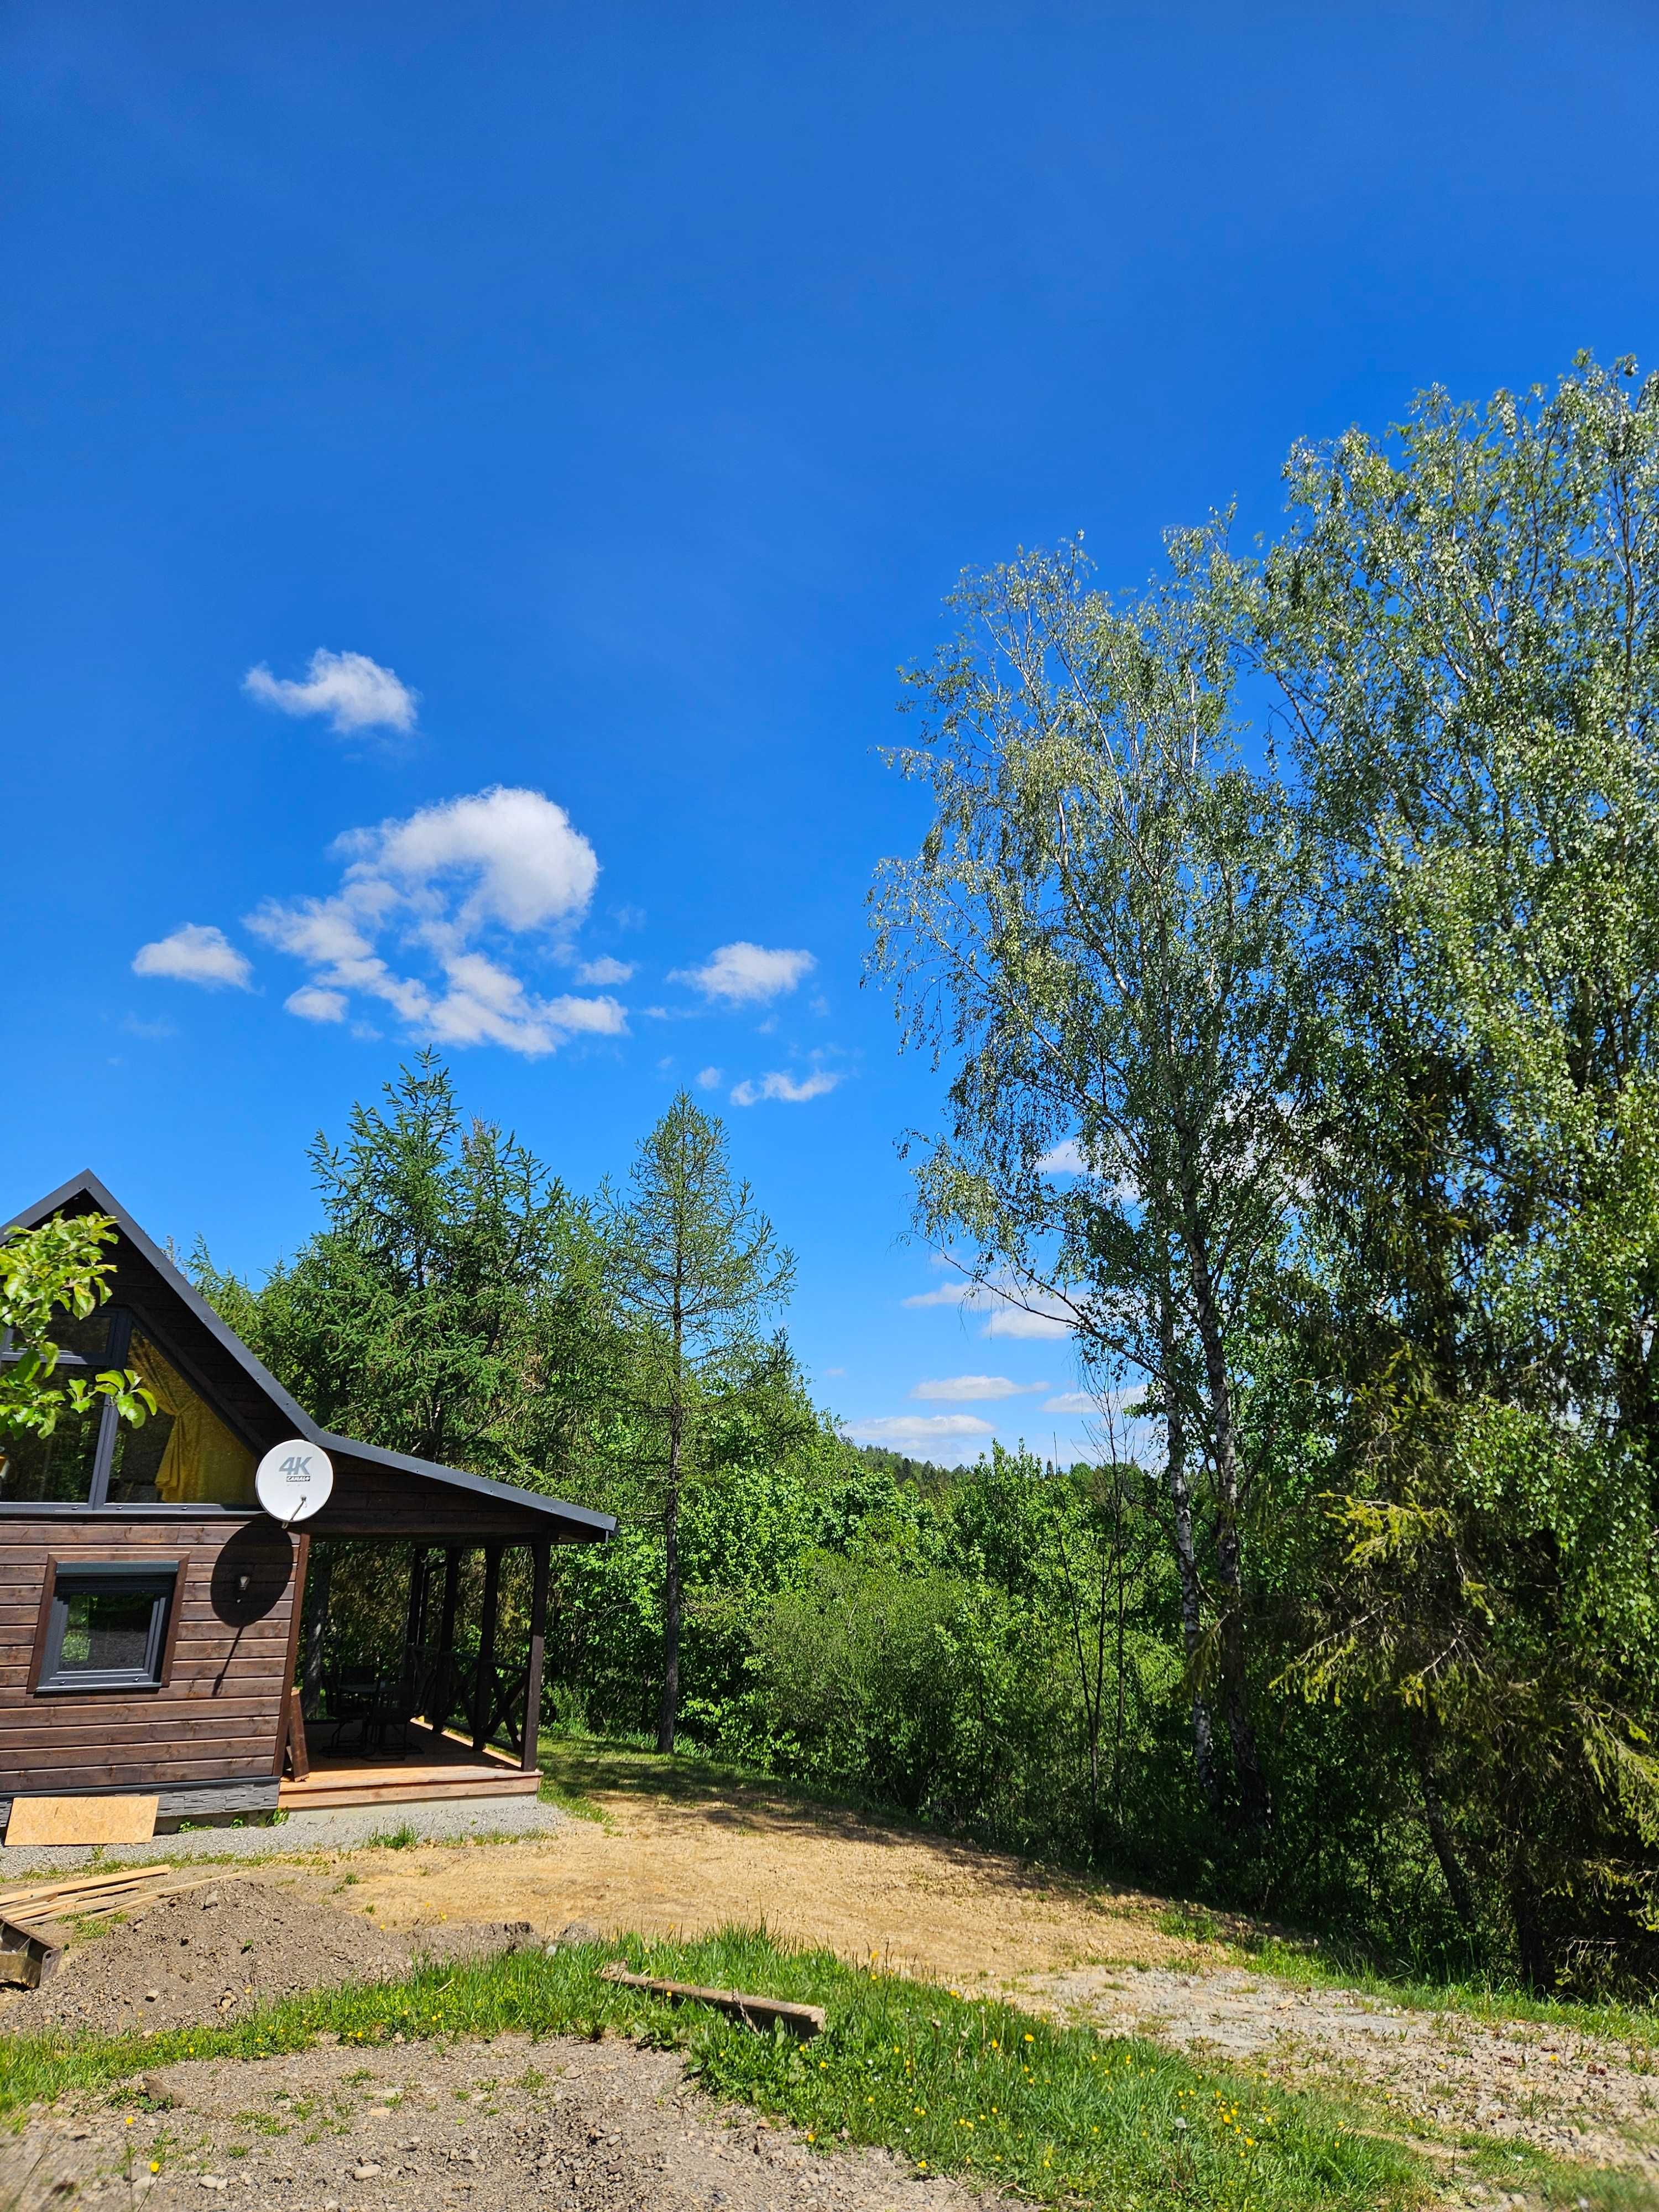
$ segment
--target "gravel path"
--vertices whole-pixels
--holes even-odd
[[[82,1846],[0,1847],[0,1885],[62,1869],[73,1870],[96,1862],[101,1866],[202,1857],[257,1858],[359,1849],[408,1829],[420,1840],[445,1843],[485,1837],[537,1838],[568,1825],[569,1816],[538,1799],[508,1797],[493,1802],[430,1802],[289,1814],[272,1826],[191,1828],[143,1844],[100,1850]]]
[[[794,2130],[714,2106],[688,2087],[678,2057],[611,2038],[601,2043],[504,2037],[489,2043],[322,2049],[253,2063],[191,2062],[157,2070],[125,2106],[100,2100],[33,2115],[20,2138],[0,2142],[0,2202],[12,2212],[54,2212],[70,2201],[116,2212],[202,2212],[213,2203],[295,2212],[389,2212],[389,2208],[468,2208],[468,2212],[1017,2212],[1005,2199],[975,2195],[951,2179],[923,2178],[882,2151],[813,2148]]]
[[[1350,1989],[1291,1984],[1237,1967],[1189,1973],[1086,1966],[1024,1981],[1015,2000],[1064,2020],[1081,2020],[1185,2047],[1194,2056],[1253,2064],[1291,2088],[1324,2079],[1443,2133],[1522,2142],[1565,2159],[1628,2167],[1659,2177],[1659,2084],[1654,2051],[1554,2025],[1477,2019],[1457,2012],[1401,2008]]]

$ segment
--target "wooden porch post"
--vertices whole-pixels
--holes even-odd
[[[539,1722],[544,1669],[550,1546],[544,1538],[532,1543],[533,1577],[525,1718],[520,1766],[522,1771],[533,1772],[538,1766]]]
[[[280,1784],[285,1765],[290,1766],[294,1779],[303,1782],[308,1777],[309,1765],[301,1692],[295,1681],[304,1607],[310,1544],[309,1532],[301,1533],[294,1553],[294,1588],[275,1772]]]
[[[406,1680],[413,1686],[419,1662],[419,1654],[423,1640],[428,1565],[428,1548],[419,1544],[411,1554],[403,1674]]]
[[[434,1685],[433,1703],[437,1710],[429,1711],[427,1717],[440,1735],[447,1729],[453,1693],[453,1650],[459,1595],[460,1551],[452,1545],[445,1548],[445,1565],[438,1638],[438,1666]]]
[[[473,1748],[481,1752],[487,1744],[493,1718],[494,1668],[496,1637],[501,1546],[498,1541],[485,1546],[485,1578],[481,1607],[479,1658],[473,1705]]]

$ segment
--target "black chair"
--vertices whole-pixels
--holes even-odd
[[[380,1678],[369,1669],[344,1666],[325,1668],[321,1677],[322,1706],[319,1711],[305,1715],[308,1735],[329,1730],[328,1748],[342,1749],[348,1731],[356,1729],[359,1747],[368,1749],[379,1698]]]
[[[370,1711],[365,1724],[363,1741],[365,1750],[375,1755],[407,1757],[410,1747],[409,1732],[419,1705],[416,1686],[406,1677],[380,1677],[375,1681]]]

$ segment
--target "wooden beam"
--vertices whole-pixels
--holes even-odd
[[[286,1764],[290,1765],[295,1777],[302,1780],[308,1771],[308,1758],[300,1696],[295,1679],[309,1558],[310,1534],[301,1531],[295,1544],[293,1591],[282,1702],[274,1773],[280,1781]]]
[[[433,1688],[432,1702],[440,1709],[427,1715],[434,1726],[441,1731],[447,1725],[453,1692],[453,1651],[459,1589],[460,1549],[453,1545],[446,1547],[444,1574],[437,1643],[439,1654],[438,1670]]]
[[[496,1640],[501,1544],[493,1543],[485,1546],[485,1576],[480,1616],[480,1639],[477,1675],[475,1685],[473,1744],[475,1750],[483,1750],[489,1738],[493,1717],[495,1655]]]
[[[300,1781],[307,1779],[310,1771],[308,1748],[302,1705],[297,1688],[290,1688],[287,1698],[288,1724],[286,1776],[279,1776],[278,1780],[289,1778]]]
[[[425,1544],[417,1540],[411,1549],[410,1566],[403,1675],[405,1680],[413,1685],[423,1638],[428,1581],[428,1552]]]
[[[823,2032],[825,2025],[825,2010],[817,2006],[635,1974],[615,1964],[599,1969],[599,1978],[618,1985],[665,1996],[672,2002],[695,2002],[712,2006],[751,2027],[764,2029],[781,2025],[800,2040],[808,2040]]]
[[[524,1771],[535,1771],[538,1764],[539,1721],[544,1668],[550,1548],[546,1540],[532,1545],[533,1576],[525,1717],[520,1765]]]

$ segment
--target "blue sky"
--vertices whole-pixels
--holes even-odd
[[[154,1231],[256,1273],[315,1222],[303,1151],[428,1034],[447,1042],[466,1108],[510,1123],[578,1188],[617,1170],[678,1084],[697,1083],[801,1264],[792,1328],[822,1399],[866,1434],[955,1458],[994,1433],[1074,1448],[1069,1347],[936,1297],[945,1279],[912,1245],[897,1133],[936,1121],[942,1079],[896,1053],[891,1010],[860,981],[872,866],[919,838],[921,814],[877,755],[897,734],[896,667],[931,650],[957,571],[1082,529],[1109,584],[1133,584],[1156,561],[1159,532],[1237,496],[1246,529],[1271,527],[1291,438],[1386,422],[1431,379],[1468,397],[1556,374],[1580,346],[1657,359],[1659,19],[1650,6],[885,6],[174,5],[163,9],[13,0],[0,40],[6,172],[0,692],[10,1079],[0,1096],[6,1207],[92,1164]]]

